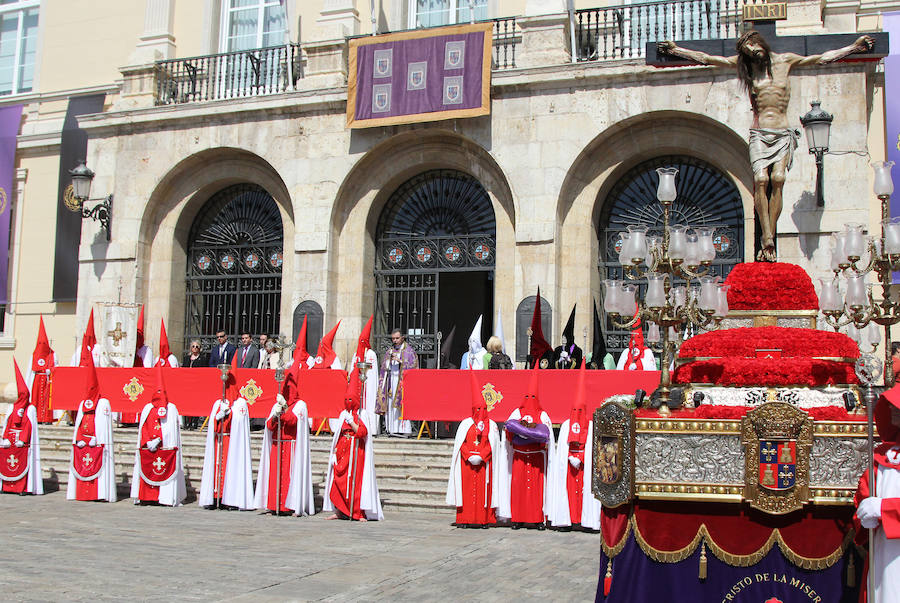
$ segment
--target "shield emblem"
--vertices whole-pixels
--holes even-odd
[[[616,484],[622,477],[622,442],[620,437],[608,436],[601,436],[597,441],[598,448],[595,457],[596,466],[595,470],[599,477],[600,482],[604,484],[611,485]]]
[[[29,446],[19,447],[12,446],[0,451],[0,480],[5,481],[16,481],[22,478],[27,474],[29,466],[28,459]]]
[[[499,391],[494,389],[493,383],[486,383],[482,389],[482,396],[485,402],[487,411],[490,412],[495,408],[495,406],[501,402],[503,398],[503,394]]]
[[[388,94],[385,92],[377,92],[375,95],[375,108],[380,111],[386,110],[388,105]]]
[[[795,440],[766,439],[768,440],[760,440],[760,454],[758,484],[764,488],[775,491],[791,489],[796,483],[797,444]]]
[[[410,76],[411,82],[414,86],[421,86],[423,79],[423,75],[424,75],[422,71],[413,71]]]
[[[455,85],[448,85],[446,90],[446,94],[449,101],[457,101],[460,96],[461,86],[453,84]]]
[[[155,452],[151,452],[148,448],[140,448],[140,470],[141,478],[148,484],[154,486],[160,486],[170,481],[174,476],[176,472],[178,460],[177,454],[178,448],[158,448]]]
[[[448,57],[450,65],[455,66],[459,66],[462,55],[461,51],[457,49],[453,49],[448,52]]]
[[[377,75],[383,75],[387,74],[390,64],[390,62],[387,57],[382,57],[384,58],[379,58],[376,62],[376,71]]]
[[[89,481],[95,479],[103,467],[103,455],[104,445],[86,446],[80,448],[73,446],[72,468],[76,478],[82,481]]]

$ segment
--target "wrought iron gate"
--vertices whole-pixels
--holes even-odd
[[[650,235],[660,235],[662,228],[662,207],[656,199],[658,177],[655,170],[659,167],[674,167],[679,170],[676,178],[677,198],[671,207],[670,224],[715,226],[714,242],[717,250],[717,256],[711,267],[713,274],[725,278],[734,266],[742,261],[744,253],[744,214],[740,195],[732,181],[715,167],[695,158],[684,156],[662,156],[644,162],[631,169],[616,183],[605,201],[599,222],[600,256],[598,266],[603,279],[624,279],[623,270],[618,261],[618,235],[630,225],[647,225]],[[616,329],[610,320],[606,318],[604,330],[608,350],[616,356],[627,347],[630,332]],[[637,281],[640,295],[646,290],[646,281]]]
[[[253,335],[277,333],[280,326],[280,312],[283,254],[283,231],[281,217],[274,199],[261,187],[251,184],[239,184],[223,189],[208,200],[195,220],[189,238],[186,292],[185,342],[198,338],[207,350],[215,343],[215,331],[222,329],[232,337],[242,330],[249,330]]]
[[[422,367],[438,355],[438,332],[440,275],[447,272],[492,271],[494,266],[495,238],[495,218],[489,197],[479,182],[467,174],[449,170],[432,170],[421,174],[404,183],[391,197],[382,212],[377,230],[375,331],[372,344],[377,351],[385,349],[390,345],[390,330],[398,327],[407,334],[407,339],[417,352]]]

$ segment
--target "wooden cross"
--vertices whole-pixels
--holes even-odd
[[[122,323],[117,321],[115,329],[107,332],[107,335],[113,339],[115,345],[118,345],[122,339],[126,338],[127,332],[121,330]]]

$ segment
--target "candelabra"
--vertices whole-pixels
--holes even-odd
[[[672,205],[677,196],[675,182],[676,168],[658,168],[659,182],[656,196],[663,209],[663,223],[662,236],[648,236],[646,226],[632,225],[621,235],[619,259],[623,267],[625,279],[634,281],[647,278],[647,291],[642,302],[636,300],[637,286],[622,280],[604,280],[606,291],[603,308],[618,328],[630,329],[642,320],[648,324],[648,341],[660,344],[662,352],[660,385],[656,393],[660,402],[659,415],[670,415],[671,377],[669,367],[680,343],[682,326],[700,328],[714,326],[727,314],[727,286],[718,284],[719,277],[711,275],[710,265],[717,255],[713,239],[714,228],[705,226],[693,227],[677,224],[669,225]],[[684,283],[676,285],[675,278]],[[699,282],[699,287],[692,286],[695,281]]]
[[[900,321],[900,302],[891,298],[892,273],[900,269],[900,222],[890,220],[890,197],[893,191],[891,168],[895,163],[878,161],[872,164],[875,171],[874,191],[881,203],[882,221],[881,235],[866,239],[863,234],[863,224],[846,224],[844,230],[833,235],[834,243],[831,262],[834,277],[821,279],[820,307],[827,323],[836,330],[848,324],[849,334],[861,344],[867,334],[869,343],[877,346],[881,338],[876,325],[883,327],[885,346],[883,375],[885,386],[893,386],[893,372],[891,368],[891,348],[890,327]],[[872,286],[865,283],[866,275],[873,271],[882,290],[880,301],[874,298]],[[843,297],[840,292],[839,283],[841,275],[846,279],[846,291]]]

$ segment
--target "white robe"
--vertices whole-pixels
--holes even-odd
[[[512,445],[507,436],[506,428],[502,431],[500,451],[501,457],[500,464],[499,487],[500,501],[497,514],[500,519],[511,519],[511,484],[513,457]],[[549,439],[547,443],[547,451],[545,456],[544,479],[544,492],[543,511],[545,516],[549,514],[552,501],[552,496],[550,478],[551,469],[554,463],[556,448],[552,424],[546,412],[542,411],[540,419],[542,424],[549,428]],[[520,409],[515,408],[506,421],[518,421],[521,417]]]
[[[628,357],[628,349],[624,350],[620,355],[616,367],[617,370],[637,370],[656,371],[657,369],[654,355],[651,349],[646,348],[640,360],[640,368],[633,361],[629,367],[625,367]]]
[[[252,475],[250,443],[249,412],[246,400],[239,397],[231,406],[231,428],[224,474],[224,482],[221,488],[221,504],[244,510],[255,509]],[[210,506],[214,504],[214,491],[216,470],[214,420],[220,409],[221,399],[213,404],[209,416],[200,491],[197,502],[201,506]]]
[[[462,466],[466,461],[460,454],[461,446],[474,422],[469,416],[460,423],[456,433],[445,500],[446,504],[455,507],[460,507],[464,498],[462,490]],[[498,508],[500,497],[500,463],[501,459],[500,448],[500,435],[496,422],[489,420],[488,440],[491,448],[491,480],[486,484],[485,501],[492,508]]]
[[[567,485],[569,447],[568,442],[570,421],[567,419],[560,427],[557,449],[551,471],[552,504],[548,514],[551,524],[556,527],[567,527],[572,525],[570,516]],[[581,525],[592,530],[600,530],[601,502],[593,496],[591,485],[593,452],[592,429],[592,421],[588,420],[583,465],[583,483]]]
[[[177,447],[177,463],[176,472],[172,479],[159,487],[159,493],[158,502],[163,505],[174,506],[180,506],[186,497],[186,489],[180,432],[180,419],[178,411],[175,405],[169,401],[167,405],[167,415],[161,420],[162,442],[159,447],[168,448]],[[153,404],[147,403],[141,412],[138,430],[138,439],[135,451],[131,496],[137,504],[139,493],[139,485],[142,479],[140,473],[140,440],[143,424],[153,408]]]
[[[367,348],[364,354],[364,361],[372,366],[367,370],[365,382],[361,384],[361,399],[362,409],[366,410],[370,415],[375,416],[375,409],[378,391],[379,382],[378,371],[378,360],[377,355],[372,349]],[[374,423],[374,429],[371,431],[371,435],[379,435],[380,422],[376,420]],[[361,361],[354,353],[353,361],[350,368],[355,371],[357,363]]]
[[[412,431],[411,422],[401,418],[402,408],[396,408],[394,404],[388,401],[385,416],[386,431],[390,434],[401,435],[411,435]],[[391,398],[393,398],[400,381],[399,363],[391,363],[391,367],[390,374],[385,377],[390,380],[390,386]]]
[[[484,369],[484,358],[487,353],[486,349],[482,347],[476,352],[474,354],[470,351],[465,352],[461,358],[460,369],[467,370],[470,368],[469,363],[469,359],[472,358],[472,369],[479,370]]]
[[[365,454],[360,499],[360,506],[369,520],[384,520],[383,512],[375,473],[371,426],[375,421],[375,416],[361,410],[358,414],[365,425],[368,432],[365,444]],[[334,434],[330,451],[328,469],[323,497],[323,511],[335,511],[330,498],[330,494],[333,477],[333,467],[336,444],[340,435],[340,430],[344,421],[351,418],[349,411],[344,410],[337,419],[331,420],[330,425]]]
[[[111,502],[117,502],[117,493],[115,473],[113,431],[112,426],[113,418],[108,399],[102,398],[97,401],[95,411],[95,436],[97,445],[104,445],[102,467],[97,477],[97,498]],[[70,461],[67,489],[67,499],[76,500],[76,483],[78,479]],[[84,399],[79,405],[75,422],[72,443],[75,444],[78,431],[84,415],[83,409]]]
[[[292,412],[297,418],[297,431],[291,464],[290,481],[284,505],[298,516],[315,514],[310,452],[309,432],[305,427],[307,419],[307,406],[301,399],[285,412]],[[271,461],[272,431],[265,427],[257,478],[254,503],[256,509],[267,509],[268,490]],[[274,416],[275,404],[267,417],[270,419]]]
[[[892,603],[900,601],[900,539],[887,539],[880,524],[874,532],[874,546],[875,562],[874,566],[875,586],[874,603]],[[876,488],[877,496],[883,498],[895,498],[900,497],[900,470],[886,468],[879,464],[876,479]],[[861,587],[865,588],[865,582]]]
[[[31,423],[32,430],[28,458],[29,468],[26,478],[26,483],[25,492],[37,495],[44,495],[42,472],[40,456],[40,445],[38,431],[38,423],[36,417],[36,409],[31,403],[27,407],[26,414]],[[2,437],[6,430],[6,425],[10,415],[7,414],[0,423],[0,437]],[[12,441],[9,445],[14,446],[16,442]]]

